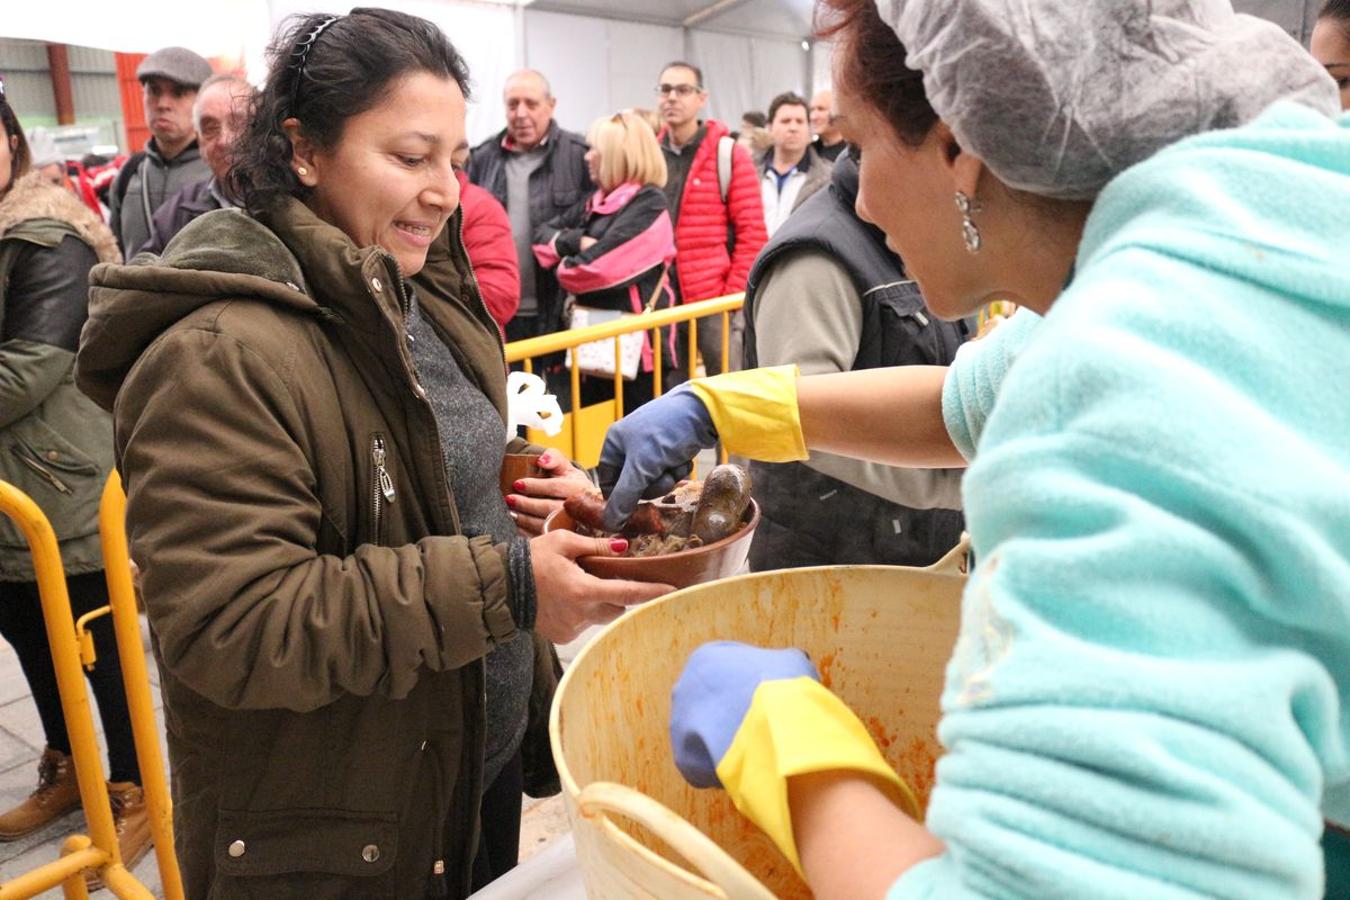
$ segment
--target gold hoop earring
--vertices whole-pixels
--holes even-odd
[[[962,216],[962,234],[967,249],[971,254],[976,253],[981,249],[982,239],[980,233],[973,219],[972,213],[980,208],[963,192],[957,191],[955,195],[955,203]]]
[[[304,176],[308,174],[308,170],[305,166],[300,166],[296,168],[297,175]]]

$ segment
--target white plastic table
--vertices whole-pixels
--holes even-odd
[[[548,846],[502,877],[470,896],[469,900],[586,900],[572,834],[568,833],[553,840]]]

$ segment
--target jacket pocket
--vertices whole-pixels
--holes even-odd
[[[398,818],[395,814],[316,809],[290,809],[261,812],[220,810],[214,850],[215,874],[209,896],[215,900],[238,900],[242,898],[333,900],[340,898],[395,898],[394,866],[398,851]]]
[[[29,416],[0,435],[0,479],[10,483],[29,496],[46,515],[59,542],[95,534],[98,529],[98,509],[104,474],[92,460],[36,416]],[[0,546],[15,548],[27,547],[27,543],[19,529],[6,517],[0,515]]]

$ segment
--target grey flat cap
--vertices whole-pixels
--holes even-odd
[[[145,58],[137,68],[136,77],[142,82],[154,76],[162,77],[183,85],[195,88],[212,75],[213,71],[208,61],[193,51],[182,47],[167,47],[155,51]]]

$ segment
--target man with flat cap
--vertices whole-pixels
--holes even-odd
[[[210,64],[193,51],[180,47],[168,47],[156,51],[145,58],[137,68],[137,76],[142,85],[145,118],[152,135],[144,151],[134,154],[123,167],[110,193],[110,225],[124,254],[133,253],[153,236],[155,210],[167,198],[185,186],[209,178],[212,173],[198,151],[192,115],[193,104],[199,87],[213,73]]]

